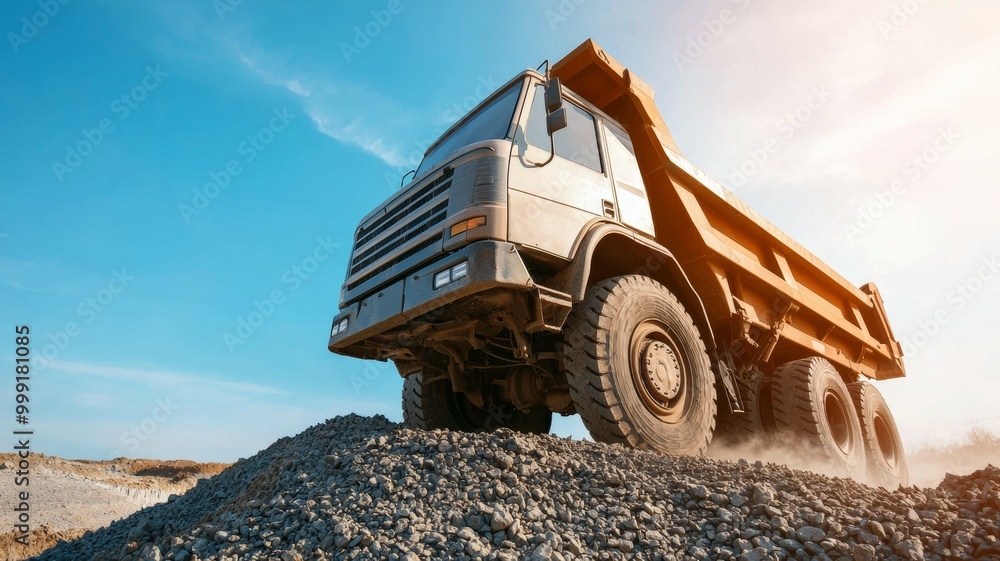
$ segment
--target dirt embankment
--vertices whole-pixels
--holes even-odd
[[[31,457],[30,491],[31,527],[27,547],[16,541],[18,533],[8,531],[15,525],[14,512],[6,507],[0,515],[1,528],[8,533],[0,534],[0,561],[17,561],[38,554],[59,542],[73,540],[92,530],[96,530],[145,508],[167,500],[170,495],[179,495],[194,487],[198,479],[218,474],[229,464],[201,464],[190,461],[135,460],[122,458],[108,461],[69,460],[38,454]],[[25,490],[14,485],[14,477],[9,470],[16,469],[18,457],[12,454],[0,454],[0,505],[15,505],[16,492]]]

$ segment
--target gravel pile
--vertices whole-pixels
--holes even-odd
[[[770,464],[673,457],[594,443],[502,431],[486,434],[408,430],[381,417],[350,416],[336,418],[278,442],[166,503],[148,508],[107,528],[54,548],[37,559],[56,560],[108,559],[193,561],[200,559],[384,559],[465,558],[510,559],[709,559],[883,559],[1000,558],[1000,471],[993,466],[964,477],[947,477],[937,489],[902,489],[894,492]]]

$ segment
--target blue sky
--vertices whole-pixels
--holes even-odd
[[[898,336],[918,340],[907,380],[882,385],[908,440],[951,437],[976,424],[995,425],[998,351],[991,342],[1000,291],[979,273],[1000,248],[994,222],[998,39],[986,27],[999,14],[990,3],[847,2],[818,8],[788,7],[775,1],[644,2],[624,10],[594,0],[434,4],[406,1],[353,3],[176,2],[162,5],[46,0],[0,6],[0,115],[6,134],[0,137],[0,306],[4,326],[30,324],[38,363],[31,391],[36,451],[70,457],[105,458],[111,455],[232,460],[331,416],[352,411],[399,419],[400,380],[391,366],[334,356],[325,349],[356,221],[390,194],[435,136],[515,72],[561,56],[590,36],[649,82],[683,153],[856,283],[876,281],[884,294]],[[746,163],[773,136],[779,145],[760,166]],[[555,432],[583,436],[578,420],[558,422]],[[13,360],[13,333],[0,345],[0,356]],[[242,325],[257,309],[266,319],[255,328]],[[14,403],[9,383],[0,398]]]

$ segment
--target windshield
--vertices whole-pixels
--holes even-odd
[[[426,154],[416,173],[419,175],[437,164],[447,156],[464,146],[478,142],[495,139],[501,139],[505,137],[509,128],[522,83],[520,82],[511,86],[492,101],[470,117]]]

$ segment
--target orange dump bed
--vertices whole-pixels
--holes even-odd
[[[657,241],[671,251],[678,259],[702,299],[719,343],[739,358],[776,364],[808,356],[823,356],[845,371],[881,380],[905,376],[901,348],[892,333],[879,292],[871,282],[858,289],[782,231],[681,156],[667,126],[653,102],[653,91],[647,84],[609,56],[590,39],[553,66],[552,76],[560,78],[565,86],[615,119],[628,130],[634,144],[652,209]]]

